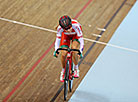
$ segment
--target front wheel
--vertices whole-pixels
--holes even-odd
[[[66,80],[64,80],[64,100],[66,101],[68,89],[68,81]]]
[[[64,87],[64,100],[66,101],[68,90],[68,86],[69,74],[69,60],[67,60],[65,72]]]
[[[73,83],[74,77],[74,67],[72,62],[71,67],[71,78],[69,80],[69,91],[72,92]]]

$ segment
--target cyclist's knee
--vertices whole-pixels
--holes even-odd
[[[77,41],[73,41],[73,43],[71,47],[73,49],[78,49],[79,43]]]
[[[61,56],[65,58],[67,53],[66,51],[62,51],[61,54]]]
[[[76,46],[71,45],[73,46],[70,48],[75,49],[76,49]]]

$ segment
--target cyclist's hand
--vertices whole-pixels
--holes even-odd
[[[80,55],[78,55],[80,59],[83,58],[82,52]]]
[[[57,51],[54,51],[53,56],[57,58],[58,56],[59,55],[55,52]]]

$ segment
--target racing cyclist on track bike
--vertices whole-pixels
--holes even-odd
[[[54,56],[56,57],[59,55],[56,52],[56,51],[59,47],[63,48],[67,48],[66,49],[70,47],[70,43],[72,40],[71,48],[74,49],[78,49],[78,47],[80,47],[79,49],[81,53],[81,55],[76,54],[78,53],[73,52],[72,57],[75,67],[74,65],[74,77],[77,78],[79,77],[78,59],[79,58],[77,57],[82,58],[82,55],[84,44],[82,29],[80,23],[77,22],[79,21],[70,18],[69,16],[65,15],[66,16],[62,16],[59,20],[59,26],[57,28],[57,35],[55,43],[55,47]],[[62,69],[60,77],[60,81],[63,82],[64,82],[64,76],[65,64],[65,60],[67,53],[67,51],[61,51],[61,57]]]

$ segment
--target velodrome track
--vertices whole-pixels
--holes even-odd
[[[59,81],[59,77],[61,69],[60,60],[53,57],[54,45],[56,34],[55,32],[52,32],[58,24],[58,20],[62,15],[66,14],[76,19],[81,23],[83,28],[84,38],[86,38],[103,42],[108,42],[112,36],[116,29],[132,7],[137,0],[80,0],[55,0],[57,1],[51,0],[19,0],[21,1],[13,0],[6,0],[4,1],[0,0],[0,101],[3,102],[9,101],[10,102],[48,102],[52,101],[61,102],[63,101],[63,96],[62,85],[64,84]],[[74,79],[74,84],[73,93],[91,66],[94,62],[105,46],[101,44],[97,44],[87,40],[85,40],[84,58],[79,62],[80,71],[80,78],[75,80]],[[106,32],[96,29],[98,28],[102,28],[106,29]],[[101,37],[94,36],[93,34],[101,35]],[[50,28],[52,31],[45,30]],[[47,29],[41,29],[38,27],[45,28]],[[72,93],[70,93],[69,98],[71,97]],[[58,95],[57,92],[61,92]]]

